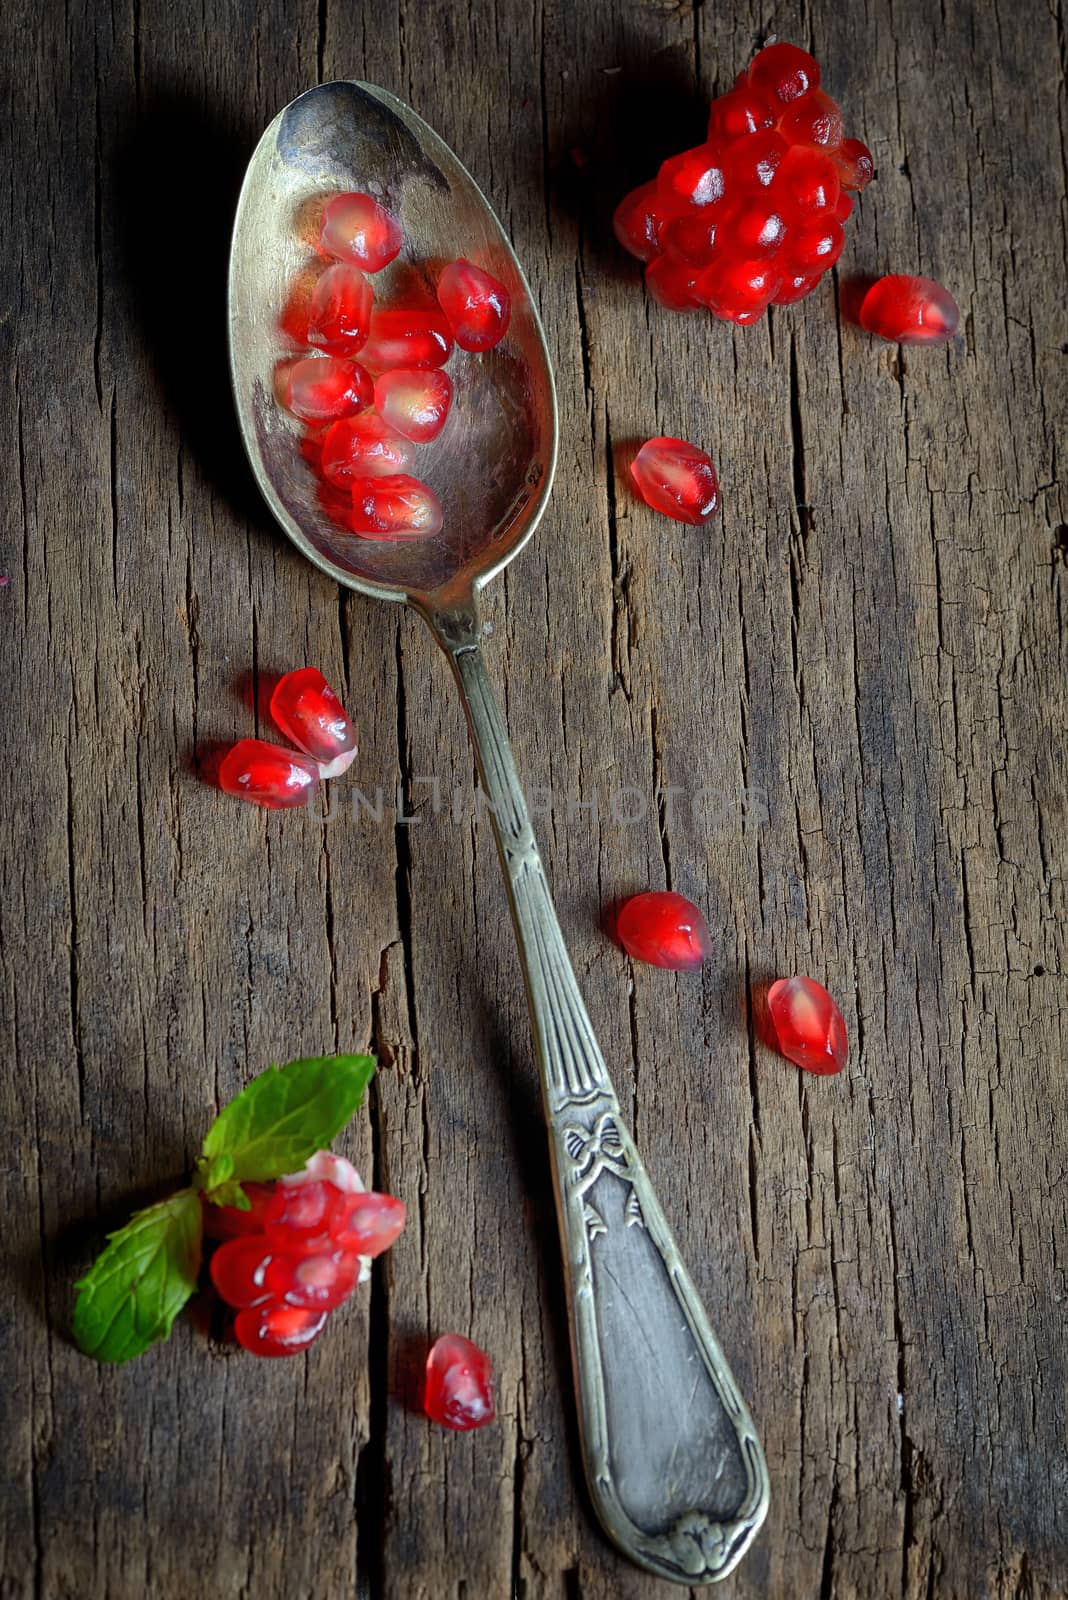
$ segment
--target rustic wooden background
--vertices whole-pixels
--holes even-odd
[[[725,1593],[739,1597],[1050,1597],[1068,1592],[1065,1436],[1065,677],[1068,515],[1058,459],[1065,418],[1063,18],[1043,0],[759,6],[576,0],[376,4],[52,0],[7,11],[0,631],[4,682],[2,936],[4,1238],[14,1281],[1,1302],[5,1479],[0,1594],[61,1600],[212,1596],[616,1600],[671,1592],[618,1561],[593,1526],[580,1480],[553,1212],[521,986],[488,826],[472,817],[472,761],[447,673],[417,620],[339,593],[284,543],[255,495],[232,421],[224,349],[224,252],[239,176],[259,131],[284,102],[322,77],[363,76],[405,96],[459,151],[507,221],[543,312],[561,391],[563,448],[552,505],[534,544],[493,591],[490,652],[525,775],[555,797],[540,830],[582,982],[636,1134],[765,1439],[774,1497],[765,1533]],[[411,1227],[362,1298],[305,1361],[259,1364],[211,1343],[188,1316],[169,1343],[124,1371],[92,1366],[68,1342],[73,1279],[130,1204],[178,1180],[218,1104],[272,1059],[372,1045],[382,1068],[350,1153],[410,1204]],[[771,31],[811,46],[879,164],[834,283],[748,331],[667,315],[651,304],[609,233],[615,198],[703,128],[704,106]],[[254,682],[307,660],[342,686],[363,751],[333,820],[268,815],[223,799],[195,775],[214,744],[252,731]],[[747,995],[772,974],[816,974],[843,1003],[854,1053],[840,1080],[802,1078],[760,1044]],[[717,956],[698,979],[631,968],[598,927],[616,895],[671,884],[707,907]],[[902,352],[870,340],[839,314],[854,276],[916,269],[946,280],[964,312],[951,348]],[[654,518],[628,492],[627,447],[660,431],[705,442],[722,472],[723,517],[703,533]],[[410,1407],[427,1339],[449,1328],[490,1349],[499,1375],[500,1424],[474,1437],[445,1436]],[[417,805],[413,826],[350,811],[355,786]],[[609,803],[626,786],[648,802],[644,821],[623,825]],[[427,776],[461,796],[459,821],[430,804]]]

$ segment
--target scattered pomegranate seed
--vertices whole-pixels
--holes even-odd
[[[350,1296],[358,1280],[360,1269],[360,1257],[354,1250],[339,1248],[301,1258],[278,1253],[271,1259],[265,1273],[265,1284],[270,1295],[291,1305],[309,1310],[324,1311],[334,1310]]]
[[[631,957],[651,965],[677,971],[698,970],[711,955],[711,937],[706,920],[698,907],[681,895],[666,891],[651,891],[634,896],[625,903],[617,917],[616,932],[623,947]]]
[[[452,384],[447,374],[436,368],[401,369],[389,370],[378,377],[374,387],[374,402],[377,411],[387,425],[406,438],[417,443],[428,443],[440,434],[449,414],[452,397]]]
[[[235,1206],[222,1206],[214,1205],[202,1196],[202,1205],[204,1233],[207,1238],[221,1241],[262,1234],[264,1210],[274,1191],[272,1185],[249,1182],[242,1185],[246,1198],[250,1201],[250,1209],[242,1210]]]
[[[632,476],[642,497],[653,509],[677,520],[696,525],[704,524],[715,514],[719,504],[718,482],[712,461],[705,452],[683,440],[667,437],[656,437],[643,444],[630,468]]]
[[[617,238],[622,246],[641,261],[648,262],[660,252],[660,238],[665,220],[664,212],[657,205],[658,184],[654,179],[627,194],[616,208],[613,219],[613,227]]]
[[[838,1008],[828,992],[812,979],[800,976],[776,981],[768,992],[768,1006],[782,1055],[798,1066],[819,1075],[835,1074],[846,1065],[848,1046],[844,1021]]]
[[[364,274],[356,267],[338,262],[326,269],[316,282],[310,301],[307,334],[308,343],[332,354],[352,356],[366,344],[371,324],[373,291]]]
[[[212,1257],[210,1269],[211,1279],[219,1295],[229,1306],[239,1309],[255,1306],[270,1298],[271,1291],[266,1284],[266,1275],[273,1256],[272,1246],[262,1234],[232,1239],[220,1245]]]
[[[369,338],[361,354],[361,362],[379,373],[394,368],[437,367],[443,365],[451,353],[454,342],[447,322],[441,312],[391,309],[376,311],[371,317]]]
[[[956,333],[959,322],[959,307],[950,293],[939,283],[919,276],[889,275],[881,278],[869,289],[862,302],[859,314],[860,324],[865,330],[891,342],[929,344],[947,343]]]
[[[509,325],[511,306],[510,296],[504,285],[486,271],[464,258],[459,258],[444,268],[438,281],[437,298],[448,320],[456,343],[467,352],[483,352],[492,348],[502,339]]]
[[[798,47],[786,42],[777,42],[764,47],[753,61],[748,73],[749,82],[753,89],[770,97],[785,105],[800,99],[811,90],[819,88],[821,75],[819,66],[813,57]]]
[[[284,675],[275,687],[270,704],[271,715],[282,733],[319,764],[320,778],[334,778],[348,768],[356,754],[356,733],[337,696],[318,669],[308,667]]]
[[[307,756],[259,739],[244,739],[237,742],[227,753],[220,764],[218,776],[219,786],[227,793],[253,802],[270,809],[286,809],[306,804],[319,788],[319,773],[317,764]]]
[[[496,1418],[490,1358],[477,1345],[460,1335],[446,1334],[435,1342],[428,1356],[424,1405],[427,1416],[445,1427],[458,1431],[469,1431],[492,1422]]]
[[[381,417],[375,413],[365,413],[360,416],[340,421],[329,428],[323,440],[321,462],[324,475],[330,482],[347,488],[354,478],[388,475],[407,471],[415,461],[415,444],[403,437]]]
[[[353,507],[351,527],[359,535],[393,540],[428,539],[440,532],[444,519],[441,504],[436,494],[423,482],[405,473],[387,476],[355,479],[352,485]]]
[[[345,1218],[336,1231],[334,1236],[338,1245],[373,1259],[391,1246],[403,1231],[406,1220],[406,1208],[403,1201],[391,1196],[367,1191],[356,1197],[350,1205]]]
[[[252,1354],[262,1357],[282,1357],[302,1353],[317,1339],[327,1321],[327,1311],[317,1312],[275,1302],[239,1312],[234,1324],[235,1335],[240,1345]]]
[[[367,409],[373,403],[373,379],[356,361],[339,357],[299,359],[290,368],[286,376],[285,401],[287,408],[301,420],[315,424],[321,424],[352,416]]]
[[[367,273],[377,272],[397,256],[403,243],[401,226],[395,217],[369,195],[361,192],[337,194],[327,204],[324,210],[321,237],[322,248],[327,254],[352,263]]]

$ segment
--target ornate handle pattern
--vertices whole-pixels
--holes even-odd
[[[688,1585],[712,1582],[728,1574],[744,1553],[767,1513],[769,1480],[759,1440],[625,1124],[564,946],[501,714],[482,660],[476,614],[466,608],[426,619],[450,659],[464,702],[504,870],[526,983],[551,1139],[586,1476],[604,1530],[628,1557],[661,1577]]]

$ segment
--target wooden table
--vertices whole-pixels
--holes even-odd
[[[533,545],[492,591],[490,655],[526,779],[552,793],[539,829],[582,983],[637,1137],[766,1442],[773,1497],[766,1531],[725,1593],[752,1597],[1043,1596],[1068,1588],[1065,1492],[1065,734],[1064,215],[1057,20],[1043,3],[753,9],[654,3],[173,5],[10,8],[4,315],[6,488],[0,544],[7,842],[1,872],[5,1239],[15,1275],[2,1312],[6,1476],[0,1594],[62,1600],[156,1597],[636,1597],[671,1592],[618,1561],[593,1526],[580,1480],[556,1233],[519,970],[461,716],[443,665],[418,621],[339,592],[284,543],[256,495],[231,419],[224,345],[225,250],[237,183],[256,136],[280,105],[321,77],[362,76],[405,96],[460,153],[507,222],[543,312],[560,390],[561,456],[553,503]],[[346,1149],[411,1208],[405,1240],[308,1359],[256,1364],[182,1320],[169,1343],[121,1371],[93,1366],[68,1341],[73,1279],[131,1205],[180,1181],[217,1106],[269,1062],[332,1049],[374,1048],[381,1070]],[[660,312],[610,237],[615,199],[702,130],[706,95],[729,84],[769,27],[812,46],[878,161],[835,282],[748,331]],[[308,661],[339,685],[359,725],[362,754],[329,822],[241,807],[197,779],[213,746],[263,728],[250,705],[258,679]],[[803,1077],[758,1042],[749,996],[775,973],[820,977],[842,1002],[853,1052],[842,1078]],[[715,930],[715,959],[696,979],[631,967],[598,926],[615,896],[666,884],[701,901]],[[951,348],[902,350],[872,341],[838,313],[852,277],[882,270],[926,271],[954,288],[964,315]],[[631,494],[625,465],[635,440],[666,431],[706,443],[722,473],[723,516],[705,532],[655,518]],[[453,1328],[493,1352],[500,1423],[475,1437],[445,1436],[410,1405],[428,1339]]]

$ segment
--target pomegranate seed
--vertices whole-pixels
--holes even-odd
[[[700,306],[695,290],[699,270],[696,266],[675,262],[664,255],[649,264],[645,274],[646,287],[654,299],[668,310],[679,312],[696,311]]]
[[[774,296],[771,303],[775,305],[789,305],[801,300],[813,291],[820,281],[822,274],[818,272],[812,274],[799,274],[784,280],[781,286]]]
[[[364,274],[356,267],[338,262],[326,269],[317,281],[310,300],[307,335],[308,343],[336,355],[353,355],[365,345],[371,324],[373,291]]]
[[[320,1181],[327,1182],[343,1193],[365,1193],[365,1186],[358,1172],[348,1160],[329,1151],[321,1150],[311,1157],[301,1171],[281,1177],[280,1183],[289,1187],[297,1187]]]
[[[226,754],[219,766],[218,781],[224,792],[271,809],[291,808],[308,803],[319,789],[319,773],[316,763],[307,756],[259,739],[244,739],[237,742]]]
[[[959,307],[949,291],[937,282],[923,277],[906,275],[889,275],[881,278],[869,289],[862,302],[859,314],[860,324],[865,330],[891,342],[933,344],[948,342],[956,333],[959,322]]]
[[[332,1248],[335,1229],[344,1219],[353,1196],[344,1195],[331,1184],[321,1180],[298,1185],[279,1185],[264,1213],[265,1235],[272,1246],[283,1253],[302,1256],[321,1253]]]
[[[775,178],[773,192],[792,221],[817,211],[832,210],[837,203],[840,190],[840,182],[834,162],[826,153],[802,146],[793,146],[784,156]]]
[[[665,891],[651,891],[629,898],[618,914],[616,929],[620,942],[631,957],[651,965],[677,971],[698,970],[711,955],[711,938],[707,923],[699,908],[681,895]]]
[[[271,1291],[265,1286],[266,1273],[272,1259],[273,1247],[262,1233],[246,1237],[234,1238],[220,1245],[211,1258],[210,1275],[216,1291],[227,1304],[238,1309],[255,1306],[269,1298]]]
[[[727,158],[727,178],[729,184],[747,189],[766,188],[772,183],[787,152],[792,149],[776,130],[767,129],[745,136],[732,145]]]
[[[437,495],[423,482],[405,473],[386,476],[356,479],[352,483],[353,508],[351,526],[357,535],[389,540],[427,539],[436,535],[443,525],[443,511]]]
[[[744,326],[759,319],[781,284],[781,274],[768,260],[745,260],[724,256],[709,267],[700,277],[697,288],[702,301],[716,317]]]
[[[266,1206],[274,1192],[273,1185],[248,1182],[241,1185],[246,1197],[250,1202],[250,1210],[242,1210],[235,1206],[220,1206],[213,1204],[202,1195],[202,1206],[204,1233],[207,1238],[222,1241],[263,1233],[263,1216]]]
[[[674,519],[693,525],[707,523],[719,507],[718,481],[712,461],[705,452],[682,440],[668,437],[656,437],[643,444],[629,469],[641,496],[650,507]]]
[[[660,167],[657,182],[657,192],[663,206],[670,211],[677,211],[687,206],[702,207],[716,204],[724,196],[724,176],[722,159],[718,151],[707,143],[666,159]]]
[[[350,1296],[356,1286],[360,1270],[360,1259],[356,1252],[339,1248],[323,1253],[301,1257],[279,1254],[272,1257],[264,1278],[269,1292],[274,1298],[307,1310],[328,1311],[334,1309]]]
[[[374,1258],[390,1247],[403,1230],[406,1220],[406,1208],[403,1201],[391,1196],[368,1191],[353,1199],[345,1219],[334,1235],[336,1242],[345,1249],[354,1250],[367,1257]]]
[[[352,416],[368,408],[373,402],[373,379],[356,361],[338,357],[299,359],[290,368],[286,378],[285,403],[289,410],[306,423],[321,424]]]
[[[824,271],[835,264],[841,255],[845,241],[844,229],[834,216],[817,215],[791,232],[788,250],[790,264],[796,272]]]
[[[855,204],[852,195],[843,190],[834,209],[834,215],[839,222],[844,224],[853,212]]]
[[[780,119],[779,131],[789,143],[811,145],[836,150],[842,143],[844,132],[842,113],[836,102],[820,88],[810,90],[793,103]]]
[[[234,1331],[239,1344],[252,1354],[262,1357],[281,1357],[300,1353],[308,1348],[320,1334],[327,1320],[327,1312],[317,1312],[283,1304],[269,1304],[240,1312],[234,1322]]]
[[[712,101],[707,131],[707,139],[711,144],[727,143],[773,125],[776,115],[765,96],[756,91],[745,79],[744,73],[736,87]]]
[[[784,219],[771,202],[762,198],[747,205],[731,224],[731,246],[747,259],[752,260],[775,255],[786,238],[787,228]]]
[[[414,444],[403,437],[377,414],[371,413],[340,421],[329,428],[323,440],[321,461],[323,473],[330,482],[346,488],[354,478],[386,475],[406,471],[414,463],[415,453]]]
[[[455,342],[467,352],[482,352],[493,348],[504,336],[509,325],[511,305],[510,295],[504,285],[486,271],[464,258],[459,258],[445,267],[438,281],[437,298],[448,320]]]
[[[768,1006],[782,1055],[798,1066],[820,1075],[836,1073],[846,1065],[848,1046],[844,1021],[833,999],[823,987],[808,977],[794,977],[775,981],[768,992]]]
[[[663,242],[665,254],[675,261],[694,267],[706,266],[711,258],[720,224],[704,212],[699,211],[674,217],[664,225]],[[692,273],[678,273],[677,278],[692,307],[694,303],[692,289],[697,277]],[[654,273],[653,293],[658,300],[656,277]],[[712,216],[718,215],[721,208],[715,208]]]
[[[855,139],[844,139],[834,157],[842,187],[847,190],[858,191],[863,190],[874,177],[874,161],[870,151],[863,143]]]
[[[417,443],[426,443],[436,438],[444,426],[448,416],[452,398],[452,384],[447,374],[433,367],[389,370],[378,377],[374,387],[375,408],[387,425],[408,439]]]
[[[369,195],[359,192],[335,195],[324,208],[321,238],[322,248],[327,254],[352,263],[369,274],[379,271],[399,253],[403,240],[401,227],[396,218]]]
[[[635,189],[625,196],[616,209],[613,219],[613,226],[616,237],[624,248],[643,262],[648,262],[659,252],[661,231],[664,226],[664,215],[657,203],[658,186],[655,179]]]
[[[437,311],[406,310],[378,310],[371,317],[369,338],[360,358],[364,364],[378,372],[396,368],[439,367],[447,360],[452,350],[452,336],[446,319]]]
[[[436,1341],[428,1355],[424,1406],[428,1417],[445,1427],[459,1431],[469,1431],[492,1422],[496,1418],[490,1358],[478,1346],[460,1335],[446,1334]]]
[[[271,715],[282,733],[318,763],[321,778],[337,777],[350,765],[356,754],[355,731],[338,698],[319,670],[312,666],[283,675],[275,687],[270,704]]]
[[[792,103],[820,85],[820,68],[812,56],[798,47],[784,42],[777,42],[767,46],[756,55],[749,69],[748,76],[751,87],[783,104]]]

